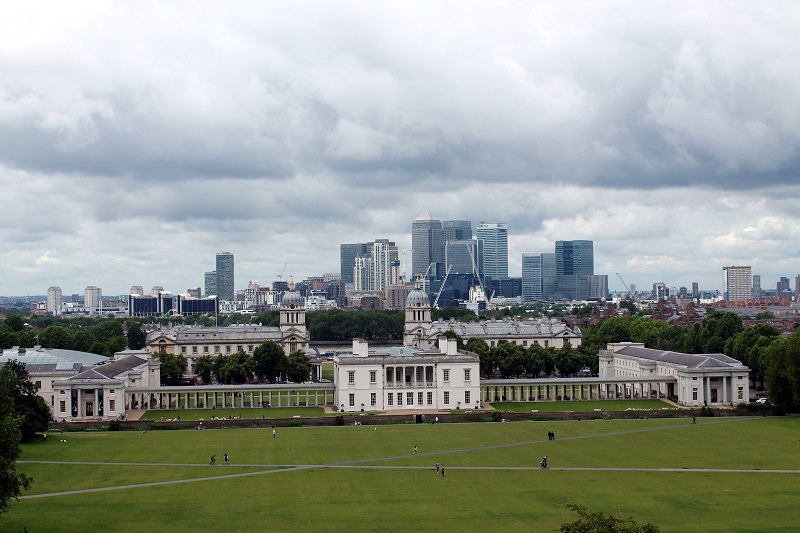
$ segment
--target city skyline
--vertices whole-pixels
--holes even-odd
[[[643,289],[655,283],[721,291],[723,266],[750,265],[765,291],[800,274],[800,215],[795,208],[800,198],[800,122],[797,112],[800,3],[651,1],[645,9],[630,3],[495,2],[466,4],[413,2],[394,4],[350,2],[275,5],[244,2],[225,7],[201,0],[191,4],[9,4],[0,6],[4,29],[0,37],[0,296],[44,295],[50,286],[61,286],[66,296],[96,285],[106,294],[125,294],[132,285],[161,285],[175,294],[204,285],[215,254],[224,249],[236,255],[236,288],[271,283],[281,271],[298,279],[340,270],[339,245],[388,238],[401,250],[411,249],[410,221],[426,210],[438,219],[500,222],[508,225],[509,276],[521,276],[523,253],[550,252],[555,240],[593,240],[595,273],[607,274],[611,291],[624,289],[616,274]]]

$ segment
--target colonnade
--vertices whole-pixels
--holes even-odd
[[[557,379],[481,380],[481,401],[488,402],[507,401],[590,400],[602,400],[622,398],[652,398],[665,397],[673,393],[675,378],[638,378],[634,380],[619,378],[603,379],[599,378]]]
[[[188,387],[176,387],[171,390],[165,387],[128,389],[125,394],[125,409],[159,409],[204,408],[281,407],[334,405],[335,397],[334,387],[331,385],[322,387],[290,388],[280,386],[246,389],[238,388],[206,386]]]

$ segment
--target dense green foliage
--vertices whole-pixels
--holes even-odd
[[[567,508],[577,513],[580,517],[574,522],[562,524],[560,531],[564,533],[605,533],[609,532],[624,533],[657,533],[661,530],[656,526],[650,523],[644,524],[639,524],[630,517],[624,518],[619,518],[612,514],[606,515],[601,512],[589,512],[585,506],[572,503],[568,503]]]
[[[32,481],[30,477],[17,471],[16,461],[22,452],[20,443],[22,434],[21,429],[24,415],[17,414],[15,407],[18,391],[26,386],[26,382],[15,373],[12,366],[6,363],[0,371],[0,450],[3,450],[0,454],[0,514],[7,511],[10,500],[17,498],[24,489],[28,489]]]
[[[160,351],[153,355],[160,359],[160,384],[163,386],[176,386],[181,384],[183,375],[187,367],[187,360],[182,354],[173,354],[162,351]]]
[[[286,372],[288,363],[285,353],[282,347],[273,341],[266,341],[253,350],[253,371],[255,375],[259,380],[273,383],[279,379],[282,373]]]
[[[362,338],[368,340],[394,340],[402,338],[404,323],[404,311],[347,311],[335,309],[323,311],[310,312],[306,314],[306,322],[310,336],[316,341],[348,341],[354,338]]]
[[[32,382],[24,364],[14,360],[10,360],[3,366],[3,370],[9,372],[18,380],[19,384],[12,390],[12,396],[15,412],[20,418],[20,431],[24,439],[32,438],[37,432],[46,432],[52,415],[48,405],[37,393],[36,385]]]
[[[309,379],[312,368],[310,357],[302,350],[297,350],[288,355],[287,362],[287,376],[289,380],[297,383],[301,383]]]

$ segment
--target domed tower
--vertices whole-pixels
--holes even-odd
[[[403,342],[405,346],[417,348],[426,348],[420,345],[420,341],[424,333],[430,328],[432,323],[430,302],[427,293],[417,286],[414,290],[410,291],[406,299],[404,331]]]
[[[280,329],[283,336],[281,342],[287,355],[297,350],[301,350],[308,351],[308,334],[305,319],[305,301],[299,291],[295,290],[290,290],[285,292],[282,298],[280,306]]]

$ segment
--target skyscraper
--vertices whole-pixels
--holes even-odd
[[[48,289],[47,294],[47,311],[55,315],[60,313],[61,308],[62,304],[62,288],[54,286]]]
[[[88,286],[85,288],[84,299],[84,306],[88,311],[89,314],[100,314],[102,306],[102,291],[100,288],[93,286]]]
[[[212,295],[217,295],[216,278],[216,271],[204,272],[204,283],[205,297],[208,297]]]
[[[423,276],[427,272],[429,276],[445,275],[442,269],[443,255],[442,224],[440,220],[433,218],[429,212],[425,210],[412,224],[412,269],[411,276]]]
[[[445,263],[444,272],[449,266],[451,274],[473,274],[480,275],[482,268],[483,255],[482,242],[475,239],[467,240],[449,240],[445,246]]]
[[[526,253],[522,254],[522,294],[524,302],[537,301],[544,301],[554,297],[556,286],[556,264],[555,253],[537,252],[539,253]]]
[[[555,246],[557,285],[557,292],[561,298],[572,300],[586,300],[589,296],[589,281],[588,276],[594,275],[593,248],[593,241],[585,240],[574,240],[572,241],[556,241]]]
[[[741,301],[752,297],[752,275],[750,266],[729,266],[723,268],[723,285],[724,297],[726,301]]]
[[[388,285],[392,285],[398,282],[399,269],[398,264],[398,249],[394,242],[391,242],[386,239],[376,239],[372,244],[372,251],[373,285],[372,290],[385,290]]]
[[[227,252],[221,252],[216,255],[216,286],[218,300],[235,301],[234,275],[234,254]]]
[[[477,225],[476,236],[479,241],[483,241],[483,276],[497,279],[508,277],[508,233],[507,224],[503,223],[488,223],[482,222]]]
[[[355,257],[369,257],[371,254],[372,243],[351,243],[349,244],[340,244],[340,271],[341,279],[345,286],[350,285],[352,286],[354,282]]]

